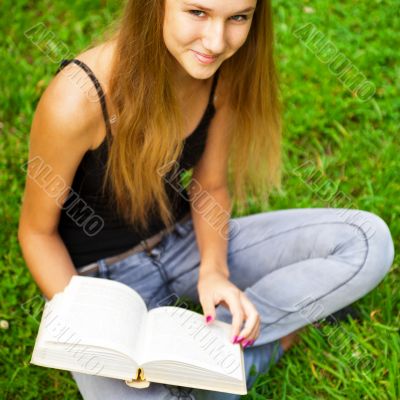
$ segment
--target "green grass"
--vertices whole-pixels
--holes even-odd
[[[330,2],[326,0],[308,2],[277,0],[274,5],[277,40],[277,56],[284,106],[284,192],[271,198],[270,210],[303,207],[347,207],[368,210],[380,215],[389,225],[398,251],[400,206],[399,201],[400,141],[398,137],[400,118],[398,33],[400,29],[398,1]],[[71,55],[77,54],[109,24],[118,11],[118,1],[82,0],[68,3],[43,0],[33,3],[26,0],[3,0],[0,21],[2,36],[0,51],[0,218],[1,222],[0,239],[1,256],[0,319],[9,321],[9,329],[0,329],[0,399],[80,399],[77,387],[68,372],[29,365],[43,300],[23,261],[16,235],[20,203],[24,181],[23,165],[27,158],[28,137],[32,116],[39,97],[57,69],[54,54],[47,55],[24,36],[24,32],[39,23],[48,28]],[[301,343],[290,350],[281,361],[265,374],[260,374],[247,399],[400,399],[399,353],[399,260],[398,255],[390,272],[378,287],[356,303],[364,318],[362,324],[346,323],[339,329],[326,333],[309,326],[303,334]],[[363,102],[342,84],[324,63],[295,36],[294,32],[308,23],[312,24],[376,86],[376,92],[372,98]],[[267,208],[253,205],[248,213],[259,212]],[[319,177],[318,183],[310,180],[314,173]],[[304,12],[304,6],[312,7],[314,12]],[[332,201],[336,193],[341,193],[340,200]],[[301,168],[305,162],[309,170]],[[374,319],[369,315],[375,310]]]

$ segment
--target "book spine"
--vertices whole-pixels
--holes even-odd
[[[137,375],[136,373],[136,378],[134,378],[131,380],[126,380],[125,382],[128,386],[137,388],[141,389],[149,387],[150,383],[150,382],[145,379],[145,376],[143,368],[138,368]]]
[[[142,381],[146,380],[144,374],[144,370],[142,368],[138,368],[136,380],[141,381]]]

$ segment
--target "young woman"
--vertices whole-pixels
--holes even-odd
[[[273,33],[270,2],[266,0],[163,0],[129,0],[112,36],[71,59],[63,61],[58,72],[40,99],[32,124],[28,170],[19,230],[19,238],[26,262],[33,277],[47,300],[63,289],[75,273],[123,282],[140,293],[149,309],[164,304],[173,296],[187,296],[201,304],[206,320],[220,319],[232,324],[232,339],[243,346],[248,389],[256,378],[248,373],[253,363],[259,372],[266,371],[271,359],[278,360],[289,346],[295,331],[348,305],[372,290],[383,278],[392,264],[394,251],[389,229],[381,218],[367,211],[326,208],[281,210],[231,218],[233,200],[241,207],[250,196],[267,201],[271,189],[280,189],[281,135],[277,83],[273,58]],[[178,399],[186,390],[187,398],[239,398],[229,394],[184,388],[176,392],[172,386],[153,383],[146,389],[132,389],[119,380],[73,372],[84,399]]]

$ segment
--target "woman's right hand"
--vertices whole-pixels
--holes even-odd
[[[230,310],[232,317],[231,343],[242,343],[243,347],[250,345],[256,340],[260,333],[260,317],[258,311],[251,301],[247,298],[246,294],[237,287],[223,274],[217,271],[208,271],[204,273],[200,272],[197,287],[200,302],[202,306],[205,317],[210,316],[212,321],[215,320],[215,307],[219,304]]]

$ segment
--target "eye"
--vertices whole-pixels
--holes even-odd
[[[244,19],[238,20],[234,20],[238,22],[246,21],[248,18],[248,16],[246,15],[238,15],[231,17],[233,18],[240,17]]]
[[[243,22],[248,20],[248,16],[246,15],[237,15],[230,18],[234,19],[234,21],[239,22]],[[201,17],[202,16],[195,13],[203,13],[204,15],[204,11],[198,10],[189,10],[188,12],[193,15],[199,17]],[[236,19],[234,18],[239,18],[238,17],[243,19]]]
[[[192,14],[193,15],[198,16],[200,16],[195,13],[204,13],[203,11],[199,10],[189,10],[188,12]]]

